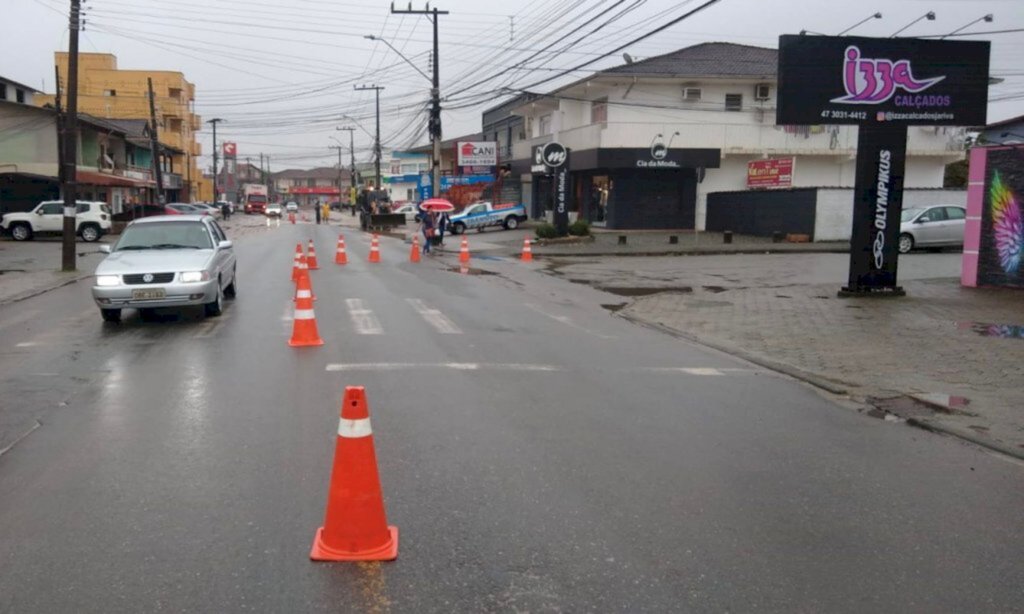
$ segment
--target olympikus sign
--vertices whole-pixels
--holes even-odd
[[[888,123],[909,125],[985,125],[986,119],[989,43],[982,41],[954,41],[784,35],[780,38],[777,125],[863,124]]]

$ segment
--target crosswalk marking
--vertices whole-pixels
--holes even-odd
[[[441,334],[462,334],[462,330],[441,312],[426,305],[422,300],[410,298],[407,301],[423,318]]]
[[[358,334],[367,335],[378,335],[383,334],[383,330],[372,310],[366,308],[363,303],[362,299],[350,298],[346,302],[352,322]]]

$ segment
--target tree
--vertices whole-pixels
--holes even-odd
[[[969,164],[966,158],[946,165],[944,175],[943,188],[955,188],[965,189],[967,186]]]

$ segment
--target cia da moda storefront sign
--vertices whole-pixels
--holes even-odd
[[[782,125],[855,124],[859,126],[850,259],[849,282],[839,295],[887,294],[902,295],[897,282],[897,241],[901,208],[908,125],[982,125],[986,124],[989,42],[783,35],[779,41],[778,92],[776,122]]]

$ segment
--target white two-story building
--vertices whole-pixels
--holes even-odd
[[[708,194],[747,190],[748,161],[771,158],[794,158],[791,187],[852,188],[854,183],[857,129],[850,126],[775,126],[777,50],[729,43],[706,43],[608,69],[546,94],[527,93],[484,112],[483,136],[511,149],[510,178],[520,180],[522,199],[535,218],[551,210],[551,179],[533,159],[537,147],[554,140],[571,149],[569,165],[573,184],[573,214],[596,224],[619,229],[705,229]],[[945,165],[963,157],[963,129],[910,127],[904,188],[942,188]]]

